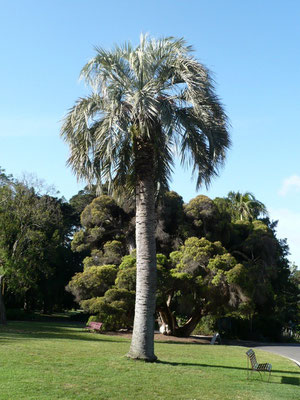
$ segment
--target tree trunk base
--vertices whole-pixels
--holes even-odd
[[[7,323],[6,316],[6,312],[3,298],[2,293],[2,281],[3,277],[1,274],[0,279],[0,325],[6,325]]]
[[[157,361],[157,357],[154,355],[150,357],[145,355],[146,356],[130,352],[129,351],[126,355],[126,357],[134,360],[141,361],[149,362],[153,362]]]
[[[189,337],[192,333],[201,318],[201,314],[199,312],[195,313],[190,318],[183,326],[178,326],[176,319],[172,313],[167,303],[164,308],[159,310],[159,314],[161,322],[161,326],[167,328],[162,331],[160,330],[163,334],[167,336],[182,337]]]

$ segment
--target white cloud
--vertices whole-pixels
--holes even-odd
[[[295,191],[300,192],[300,176],[296,175],[292,175],[284,180],[282,184],[281,188],[279,191],[279,195],[284,196],[290,191],[292,190]]]
[[[286,209],[270,209],[270,215],[272,220],[278,220],[277,233],[277,237],[281,239],[287,239],[287,243],[290,249],[290,253],[289,260],[294,263],[300,268],[300,212],[294,212],[290,210]]]

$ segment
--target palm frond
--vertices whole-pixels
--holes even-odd
[[[66,116],[62,129],[62,136],[70,145],[71,154],[68,162],[78,176],[89,180],[108,181],[112,188],[117,186],[132,187],[136,179],[135,168],[136,153],[134,142],[137,138],[151,144],[153,156],[154,178],[157,184],[167,187],[172,172],[174,153],[179,148],[182,163],[188,163],[197,177],[197,187],[203,183],[208,185],[224,162],[227,150],[230,145],[227,118],[220,101],[216,95],[210,72],[193,57],[191,47],[181,38],[168,37],[156,40],[142,34],[139,43],[135,48],[129,43],[114,47],[110,52],[97,46],[95,56],[82,69],[81,76],[92,89],[92,94],[85,99],[80,99]]]

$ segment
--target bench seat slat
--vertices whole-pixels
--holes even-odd
[[[271,371],[272,369],[272,365],[269,363],[260,363],[260,364],[257,362],[255,352],[251,349],[249,349],[246,353],[247,356],[250,362],[251,368],[252,371],[256,371],[260,373],[261,371],[265,372],[269,372],[269,380],[270,378]]]
[[[103,324],[104,323],[98,322],[90,322],[86,327],[86,329],[100,331]]]

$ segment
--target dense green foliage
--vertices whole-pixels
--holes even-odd
[[[1,274],[4,278],[5,296],[6,305],[18,307],[22,306],[28,310],[38,308],[47,312],[56,307],[60,308],[72,304],[71,298],[64,293],[64,287],[70,278],[80,267],[79,258],[70,250],[70,236],[74,228],[73,221],[73,211],[70,205],[63,201],[47,194],[41,194],[33,187],[8,177],[2,178],[0,188],[0,266]]]
[[[181,197],[173,192],[168,192],[160,198],[157,208],[158,219],[156,232],[158,248],[162,254],[157,254],[158,275],[157,308],[158,321],[163,333],[181,336],[185,336],[190,334],[202,318],[210,317],[214,323],[212,328],[220,330],[225,334],[246,337],[265,337],[279,339],[283,328],[291,321],[298,322],[297,297],[298,290],[293,273],[287,260],[288,248],[285,242],[276,238],[276,223],[271,223],[268,218],[256,219],[260,214],[256,210],[251,218],[241,217],[235,206],[236,199],[231,192],[227,198],[212,200],[202,194],[184,205]],[[130,311],[130,297],[135,290],[136,254],[126,255],[129,251],[126,229],[118,227],[118,218],[111,218],[112,214],[107,212],[107,204],[117,206],[108,196],[101,196],[90,204],[82,214],[83,227],[74,237],[72,246],[78,251],[83,250],[90,253],[84,261],[84,272],[74,276],[69,285],[69,290],[76,296],[77,300],[86,311],[95,315],[94,319],[101,320],[107,329],[131,328],[133,315]],[[111,275],[97,279],[94,272],[96,268],[111,271]],[[122,220],[126,220],[124,209],[116,208],[120,210],[114,215],[123,215]],[[113,289],[119,298],[111,298],[109,290]],[[262,204],[251,195],[251,201],[258,205]],[[266,214],[265,206],[261,213]],[[104,226],[103,217],[108,225]],[[102,214],[98,209],[101,204]],[[85,284],[89,281],[89,289]],[[97,295],[92,294],[98,289]],[[114,235],[118,240],[113,241]],[[106,286],[108,292],[103,291]],[[109,308],[113,304],[114,309]]]
[[[227,335],[243,337],[279,339],[283,331],[289,337],[299,323],[299,272],[295,266],[290,266],[287,259],[288,249],[286,242],[276,238],[276,225],[267,218],[257,219],[260,215],[257,208],[251,218],[241,217],[236,208],[236,198],[247,199],[247,195],[229,193],[229,197],[212,199],[201,195],[184,205],[182,198],[175,192],[167,192],[159,197],[157,204],[157,224],[156,228],[158,279],[156,318],[163,333],[181,336],[189,335],[194,329],[208,331],[219,330]],[[37,309],[49,312],[74,306],[70,292],[82,308],[93,319],[103,321],[105,329],[132,328],[136,279],[136,256],[134,248],[134,209],[129,198],[118,202],[106,195],[96,196],[94,189],[85,189],[72,198],[70,204],[61,199],[39,192],[30,185],[15,180],[1,169],[0,185],[0,273],[2,286],[0,304],[1,323],[5,322],[4,301],[8,307],[21,307],[28,310]],[[251,194],[251,201],[261,205]],[[262,216],[267,213],[263,207]]]

